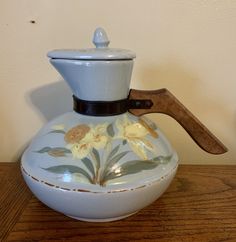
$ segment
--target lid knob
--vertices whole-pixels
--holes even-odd
[[[107,35],[104,29],[102,28],[97,28],[94,33],[93,40],[93,42],[97,49],[98,48],[107,48],[110,42],[108,39]]]

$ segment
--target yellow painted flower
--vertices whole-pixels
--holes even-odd
[[[149,134],[149,130],[145,127],[139,122],[136,122],[129,120],[127,116],[123,116],[125,117],[122,119],[117,119],[116,122],[116,126],[118,130],[118,134],[116,138],[127,140],[127,141],[134,153],[136,153],[141,159],[146,160],[148,159],[147,153],[148,149],[150,152],[155,153],[155,149],[151,142],[146,139],[146,135]]]
[[[99,149],[103,149],[106,145],[108,141],[108,139],[106,133],[105,134],[106,130],[107,124],[100,124],[93,127],[91,126],[89,130],[82,139],[81,139],[76,142],[68,144],[68,146],[67,146],[71,151],[73,155],[74,158],[78,158],[81,159],[87,156],[88,156],[92,149],[92,148]]]

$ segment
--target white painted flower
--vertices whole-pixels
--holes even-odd
[[[117,138],[123,139],[127,141],[134,153],[138,155],[141,159],[146,160],[148,159],[147,153],[148,149],[150,152],[155,153],[155,149],[151,142],[150,141],[146,139],[146,135],[150,134],[149,133],[148,129],[143,126],[140,122],[136,122],[132,121],[125,115],[123,119],[117,119],[116,122],[116,126],[118,130],[118,133],[116,137]]]

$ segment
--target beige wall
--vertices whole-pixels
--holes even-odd
[[[71,93],[58,74],[48,62],[45,54],[50,50],[56,48],[82,48],[91,46],[91,36],[96,26],[102,26],[106,29],[111,40],[110,47],[120,47],[130,49],[136,52],[137,56],[132,79],[132,87],[146,89],[168,88],[204,123],[221,139],[230,150],[227,154],[219,156],[212,156],[199,149],[178,124],[170,118],[160,114],[151,115],[168,137],[179,154],[182,163],[236,164],[236,8],[236,1],[232,0],[129,0],[112,1],[108,0],[93,1],[69,0],[0,0],[0,109],[1,113],[0,126],[1,137],[0,158],[1,162],[15,161],[30,140],[44,123],[64,112],[71,109]]]

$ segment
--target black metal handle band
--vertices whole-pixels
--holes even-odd
[[[74,111],[81,114],[93,116],[107,116],[118,115],[126,112],[130,109],[146,109],[150,108],[153,104],[151,100],[136,100],[130,99],[132,100],[126,99],[119,100],[113,101],[89,101],[80,99],[77,97],[73,95],[74,107]]]

